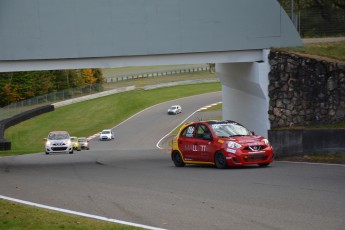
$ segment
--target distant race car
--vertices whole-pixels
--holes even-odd
[[[99,140],[110,140],[114,139],[114,134],[112,130],[110,129],[104,129],[106,130],[102,130],[101,134],[100,132]]]
[[[182,112],[182,109],[180,105],[174,105],[170,107],[167,112],[169,113],[167,114],[173,114],[175,115]]]
[[[261,136],[255,135],[242,125],[234,121],[227,120],[225,121],[203,121],[184,124],[181,128],[177,136],[173,138],[172,145],[171,158],[176,167],[182,167],[188,164],[207,164],[214,165],[218,168],[224,169],[230,166],[240,166],[256,164],[260,166],[267,166],[273,161],[274,155],[273,147],[270,144],[268,140]]]
[[[78,137],[78,141],[80,145],[81,149],[85,149],[88,150],[90,149],[90,145],[88,139],[85,137]]]
[[[44,138],[45,142],[46,140],[45,147],[45,152],[46,154],[55,153],[68,153],[73,154],[73,147],[71,142],[69,133],[66,131],[53,131],[49,133],[47,138]]]
[[[78,138],[74,136],[72,136],[70,137],[71,143],[72,145],[74,150],[80,151],[81,149],[80,143],[78,142]]]

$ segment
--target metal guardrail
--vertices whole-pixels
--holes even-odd
[[[191,68],[178,70],[159,72],[151,73],[135,74],[131,75],[119,76],[111,78],[106,78],[106,81],[107,83],[124,81],[128,80],[144,78],[158,77],[175,75],[176,74],[182,74],[187,73],[200,72],[209,71],[209,67],[198,67],[196,68]]]

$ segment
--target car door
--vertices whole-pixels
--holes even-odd
[[[212,155],[212,153],[215,149],[213,145],[212,146],[213,141],[205,138],[207,134],[209,137],[213,137],[208,127],[204,124],[198,124],[196,127],[194,142],[194,148],[197,152],[195,155],[196,160],[202,162],[213,162]]]
[[[193,145],[195,141],[194,134],[195,136],[195,125],[193,124],[184,128],[181,133],[178,140],[178,145],[179,149],[181,152],[185,161],[195,161],[195,151],[193,151]]]

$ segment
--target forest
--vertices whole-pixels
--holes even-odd
[[[24,100],[30,98],[60,91],[66,89],[78,87],[82,87],[96,84],[104,81],[101,69],[83,69],[79,70],[58,70],[36,71],[8,72],[4,73],[0,73],[0,107],[3,107],[12,103]]]
[[[292,20],[300,33],[301,37],[320,37],[341,36],[345,36],[345,0],[278,0],[281,5],[290,16],[290,18],[292,14]]]

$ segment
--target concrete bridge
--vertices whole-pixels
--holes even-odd
[[[270,67],[267,58],[270,48],[279,47],[299,46],[303,44],[290,19],[276,0],[171,0],[167,1],[157,0],[58,0],[0,0],[0,72],[58,69],[99,68],[112,68],[126,66],[181,64],[216,63],[216,73],[222,84],[223,110],[223,118],[235,120],[249,127],[257,133],[266,136],[270,125],[267,112],[269,107],[268,86],[268,74]]]

